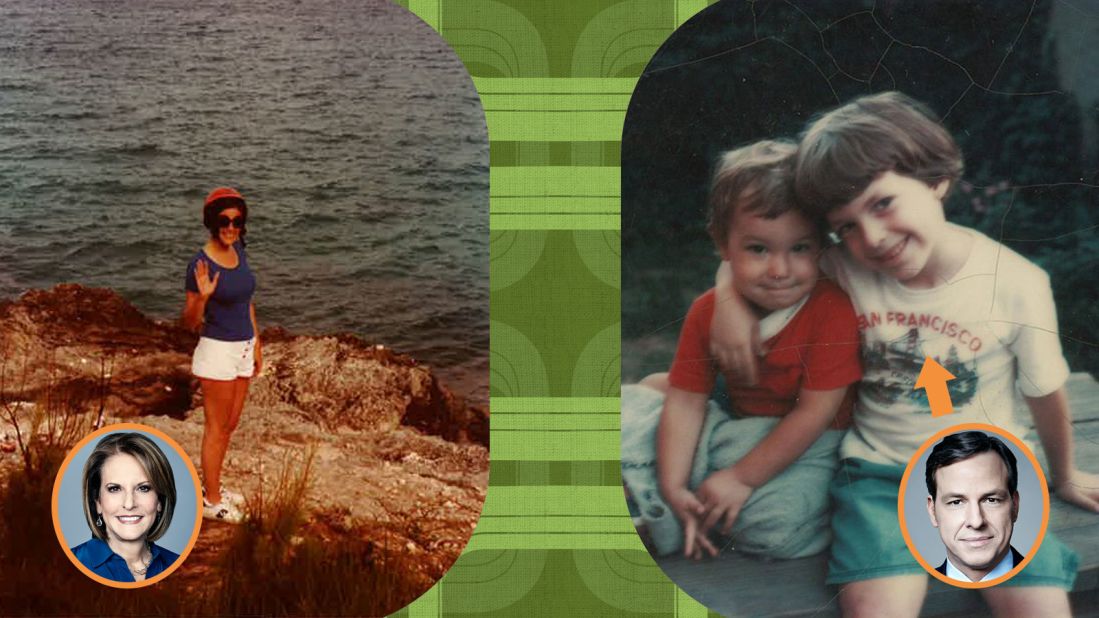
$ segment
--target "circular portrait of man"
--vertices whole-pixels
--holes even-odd
[[[917,559],[931,572],[944,582],[963,587],[986,587],[1006,581],[1025,565],[1041,543],[1048,517],[1048,491],[1029,448],[1017,438],[1006,433],[969,426],[960,426],[939,434],[927,442],[909,466],[905,479],[902,525],[910,548]]]

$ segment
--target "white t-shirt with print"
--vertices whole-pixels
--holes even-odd
[[[954,226],[974,238],[968,260],[950,281],[931,289],[909,289],[890,276],[868,270],[852,260],[842,249],[828,251],[821,265],[850,296],[857,315],[864,375],[854,415],[854,426],[841,445],[841,457],[857,457],[879,463],[906,464],[919,446],[936,432],[961,423],[981,422],[999,426],[1022,438],[1026,431],[1012,420],[1016,385],[1025,396],[1038,397],[1061,388],[1070,373],[1061,349],[1049,276],[1039,267],[1003,245],[972,229]],[[927,356],[933,358],[957,378],[947,383],[955,413],[932,418],[926,390],[913,388]]]

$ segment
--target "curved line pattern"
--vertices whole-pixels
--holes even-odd
[[[643,552],[635,550],[606,550],[613,551],[620,561],[635,567],[643,567],[652,565],[654,562],[651,556],[647,551]],[[635,562],[628,558],[640,557],[640,561]]]
[[[490,291],[502,290],[524,279],[541,259],[545,249],[547,231],[519,231],[509,230],[494,233],[490,241]]]
[[[490,337],[491,341],[490,364],[490,396],[518,397],[523,396],[534,397],[549,395],[549,383],[548,376],[541,353],[526,335],[508,324],[495,320],[490,320]]]
[[[624,69],[636,64],[646,67],[668,36],[659,37],[652,33],[664,34],[664,30],[645,29],[623,33],[612,42],[602,54],[603,71],[609,76],[627,75]],[[622,59],[630,53],[636,53],[637,59],[630,58]],[[607,57],[613,53],[615,57],[607,64]],[[653,37],[655,41],[648,40],[648,37]]]
[[[655,614],[668,614],[673,607],[676,587],[650,559],[649,565],[633,566],[623,561],[611,566],[608,557],[609,552],[601,550],[573,551],[573,558],[577,575],[591,593],[605,603],[617,609],[631,612]],[[639,577],[639,573],[649,573],[652,577]],[[646,553],[642,550],[633,550],[639,553]]]
[[[496,251],[490,257],[490,262],[501,260],[507,258],[510,252],[517,242],[517,236],[515,231],[509,230],[498,230],[490,233],[490,246],[496,243],[508,242],[507,247],[498,247]]]
[[[579,256],[590,273],[597,279],[616,290],[621,291],[621,268],[620,251],[621,233],[616,230],[604,231],[573,231],[573,242]]]
[[[467,580],[453,583],[446,577],[443,589],[444,603],[447,613],[466,614],[481,614],[504,609],[513,605],[529,594],[543,576],[547,560],[547,552],[543,550],[511,550],[513,559],[504,570],[500,570],[488,579]],[[473,554],[492,550],[476,550]],[[490,582],[494,585],[486,586]]]
[[[666,3],[656,3],[637,0],[611,5],[593,17],[578,37],[573,50],[572,71],[573,75],[579,77],[610,77],[616,74],[609,71],[605,61],[609,51],[614,46],[617,39],[637,31],[637,29],[623,30],[635,24],[667,24],[667,28],[646,28],[642,29],[659,32],[660,36],[653,36],[654,42],[647,48],[645,64],[674,29],[674,10]]]
[[[645,42],[640,42],[635,45],[627,48],[621,51],[611,64],[611,68],[607,69],[609,75],[615,76],[619,74],[632,74],[627,69],[635,64],[640,66],[642,69],[652,60],[651,45]],[[627,57],[627,55],[636,52],[637,58]]]
[[[520,550],[508,549],[510,550],[475,550],[466,554],[462,554],[451,570],[453,577],[448,573],[447,581],[451,584],[482,584],[500,580],[515,565]],[[461,561],[468,556],[472,557],[482,553],[493,553],[498,554],[488,561],[464,566]],[[510,558],[506,564],[497,562],[506,557]],[[488,575],[489,567],[493,567],[495,573]],[[450,579],[460,577],[462,579],[451,582]]]
[[[495,69],[499,72],[501,77],[512,77],[516,74],[507,57],[494,48],[484,45],[473,43],[453,43],[455,51],[464,50],[460,54],[467,66],[478,64],[491,67]],[[502,62],[503,68],[489,60],[490,55],[495,55]],[[465,50],[473,50],[484,51],[485,53],[481,55],[475,55],[471,53],[466,53]]]
[[[600,386],[600,392],[608,396],[616,392],[620,389],[621,371],[621,353],[614,356],[606,366],[601,377]]]
[[[618,397],[618,377],[620,373],[620,342],[621,322],[616,322],[601,331],[591,338],[578,357],[574,369],[571,395],[576,396]]]
[[[481,554],[497,554],[489,558],[484,562],[471,563],[462,565],[465,568],[470,568],[485,567],[491,564],[518,550],[475,550],[468,552],[462,554],[454,565],[461,565],[463,560],[471,560],[475,557],[481,557]]]
[[[600,555],[608,572],[612,573],[622,580],[632,583],[652,584],[657,583],[667,583],[668,578],[645,550],[632,550],[633,553],[649,557],[649,564],[632,562],[622,559],[620,554],[623,550],[601,550]],[[650,574],[656,576],[651,578],[641,576]],[[616,558],[614,562],[610,561],[611,557]],[[634,570],[638,573],[630,573]]]
[[[490,0],[461,1],[444,4],[443,34],[457,50],[456,37],[462,46],[491,50],[502,58],[506,59],[505,63],[509,68],[507,72],[502,72],[503,76],[509,77],[546,75],[548,68],[548,60],[546,48],[540,30],[521,12],[507,5]],[[485,28],[486,22],[498,27],[491,29]],[[475,60],[462,55],[467,64]]]

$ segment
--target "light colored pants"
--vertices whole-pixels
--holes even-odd
[[[830,542],[830,507],[828,490],[837,465],[837,450],[845,430],[828,430],[797,460],[781,473],[754,492],[739,514],[733,529],[732,545],[738,551],[774,558],[795,558],[823,552]],[[664,400],[663,393],[642,385],[627,385],[622,388],[622,471],[623,481],[649,530],[657,553],[663,556],[683,549],[683,532],[680,522],[664,500],[658,488],[656,461],[656,435]],[[733,465],[755,447],[782,418],[776,417],[755,417],[733,418],[716,403],[710,400],[691,472],[688,488],[694,490],[713,472]]]

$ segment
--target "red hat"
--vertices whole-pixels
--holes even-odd
[[[243,196],[236,190],[230,187],[219,187],[212,190],[205,199],[204,208],[208,206],[217,200],[225,198],[235,198],[244,201]]]

